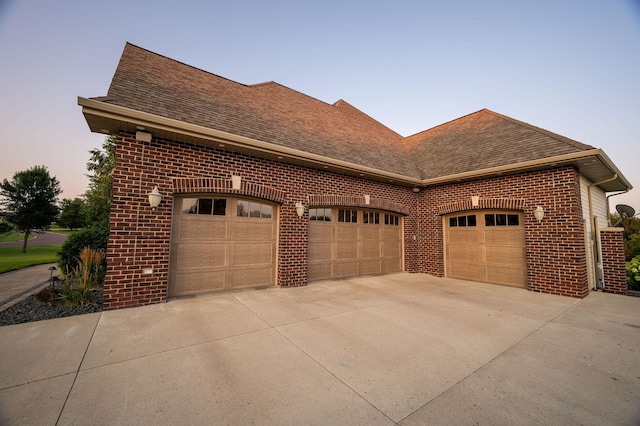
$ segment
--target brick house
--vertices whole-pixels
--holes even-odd
[[[626,294],[621,232],[607,227],[608,193],[630,189],[631,185],[601,150],[485,109],[405,138],[343,101],[328,104],[273,82],[251,85],[239,84],[127,43],[106,97],[78,98],[90,130],[117,136],[104,308],[110,309],[164,302],[169,297],[257,286],[301,286],[316,280],[405,271],[521,287],[529,290],[583,298],[595,287]],[[153,208],[148,196],[156,186],[163,199]]]

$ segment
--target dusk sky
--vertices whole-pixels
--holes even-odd
[[[611,204],[628,203],[640,212],[640,4],[638,0],[468,1],[281,1],[173,1],[0,0],[0,180],[36,165],[43,165],[60,180],[64,199],[84,194],[88,181],[85,175],[90,150],[101,146],[104,135],[90,133],[76,98],[105,95],[126,41],[246,85],[272,80],[328,103],[343,99],[405,137],[481,109],[486,108],[604,150],[636,189],[612,199]]]

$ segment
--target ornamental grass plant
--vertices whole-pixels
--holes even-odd
[[[91,302],[93,290],[99,285],[101,285],[104,274],[103,267],[104,251],[100,250],[94,250],[86,246],[79,255],[77,265],[70,270],[65,271],[65,282],[62,289],[62,297],[65,303],[78,306],[84,306]]]

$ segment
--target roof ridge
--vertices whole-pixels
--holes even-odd
[[[256,83],[247,85],[248,88],[257,88],[267,86],[278,86],[288,90],[296,93],[305,97],[321,103],[327,106],[332,106],[334,105],[327,102],[297,90],[278,82],[272,80],[270,81]]]
[[[320,103],[324,106],[332,108],[337,111],[344,111],[344,108],[347,107],[356,112],[361,116],[372,121],[377,125],[383,127],[401,138],[403,137],[397,132],[364,112],[343,99],[338,100],[332,104],[287,86],[275,81],[268,81],[264,82],[247,85],[248,89],[272,86],[277,86],[304,97]]]
[[[415,137],[421,134],[434,130],[438,128],[449,124],[463,119],[473,115],[484,111],[493,112],[485,108],[479,110],[453,119],[445,122],[426,129],[404,137],[404,141]]]
[[[487,109],[483,109],[482,111],[485,111],[497,117],[510,122],[520,125],[524,126],[532,130],[546,135],[558,141],[569,145],[576,148],[594,148],[593,146],[586,144],[580,142],[565,136],[564,136],[525,122]]]
[[[393,133],[399,137],[401,141],[405,138],[397,132],[381,122],[351,104],[343,99],[340,99],[330,106],[332,106],[338,109],[343,108],[349,108],[355,111],[364,117],[375,122],[377,124],[385,128]]]
[[[545,135],[557,141],[579,149],[594,148],[591,145],[585,144],[570,138],[530,124],[503,114],[498,113],[487,108],[483,108],[479,110],[448,121],[406,137],[403,140],[408,143],[410,139],[415,139],[419,135],[427,133],[444,126],[466,118],[479,113],[487,113],[506,121],[529,128],[529,129]]]
[[[125,44],[125,51],[128,47],[132,47],[150,54],[164,59],[175,63],[218,78],[224,80],[228,81],[235,84],[246,87],[250,87],[249,85],[231,79],[211,72],[206,70],[186,63],[172,58],[167,56],[136,45],[127,41]]]
[[[127,41],[124,48],[125,52],[130,47],[154,56],[194,70],[234,84],[249,89],[257,89],[264,87],[276,86],[316,102],[324,106],[333,108],[334,110],[339,111],[342,104],[346,104],[352,109],[356,111],[362,116],[402,138],[402,136],[394,130],[345,101],[340,99],[332,104],[282,84],[273,80],[250,84],[239,82],[211,72],[201,68],[196,67],[180,61],[139,46]]]

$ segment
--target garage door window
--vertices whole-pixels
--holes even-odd
[[[363,223],[366,224],[379,224],[380,222],[380,214],[377,212],[368,211],[364,211],[363,214]]]
[[[515,214],[485,214],[485,226],[519,226],[519,215]]]
[[[449,218],[449,227],[474,227],[477,225],[476,214],[472,215],[468,215],[453,217]]]
[[[329,208],[310,208],[309,211],[309,217],[311,221],[327,221],[327,222],[331,221],[331,209]]]
[[[386,214],[385,215],[385,225],[399,225],[399,217],[398,215]]]
[[[223,216],[226,215],[226,199],[204,198],[187,198],[183,200],[183,206],[182,213],[185,214],[212,215],[219,215]]]
[[[237,217],[247,217],[256,218],[271,219],[273,214],[273,207],[269,205],[257,202],[251,201],[242,200],[238,200],[237,205]]]
[[[353,223],[357,223],[357,211],[355,210],[343,209],[339,209],[338,212],[338,222]]]

